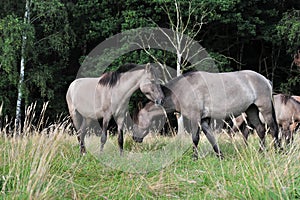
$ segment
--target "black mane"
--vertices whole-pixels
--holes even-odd
[[[289,99],[291,99],[291,96],[289,95],[284,94],[280,94],[280,98],[282,103],[285,104],[286,104]]]
[[[131,70],[137,70],[142,68],[142,66],[136,64],[131,63],[123,65],[120,67],[115,71],[111,72],[107,72],[103,74],[100,78],[99,82],[98,82],[100,85],[112,87],[116,85],[120,78],[120,74]]]
[[[292,96],[284,94],[282,94],[280,95],[281,99],[281,102],[285,104],[290,100],[294,102],[295,102],[295,103],[300,105],[300,102],[293,98]]]

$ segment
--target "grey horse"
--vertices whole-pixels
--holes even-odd
[[[218,156],[222,157],[223,155],[219,147],[210,127],[210,119],[226,119],[233,115],[236,116],[244,112],[247,113],[249,121],[256,129],[260,138],[260,145],[261,151],[265,146],[265,128],[259,118],[259,112],[262,114],[274,138],[276,147],[279,147],[278,134],[278,128],[272,98],[272,87],[268,79],[254,71],[246,70],[242,71],[225,73],[211,73],[198,71],[188,73],[173,79],[164,85],[163,90],[165,94],[165,100],[163,104],[163,108],[150,103],[145,109],[140,110],[137,117],[139,122],[133,126],[133,139],[137,142],[142,142],[144,137],[148,134],[151,122],[155,117],[164,115],[164,110],[169,113],[175,111],[180,112],[184,118],[184,125],[188,132],[192,133],[192,138],[194,146],[194,155],[196,159],[198,156],[197,146],[199,142],[199,132],[201,127],[207,138]]]
[[[293,140],[293,134],[296,130],[300,121],[300,97],[298,96],[290,96],[282,94],[275,94],[277,95],[273,95],[274,100],[274,104],[277,122],[279,126],[280,131],[286,141],[286,144],[290,144]],[[249,130],[247,127],[243,126],[245,122],[246,119],[247,121],[247,115],[243,115],[245,117],[239,116],[235,118],[235,123],[232,129],[234,133],[236,130],[241,130],[243,134],[246,144],[249,134]],[[259,115],[262,122],[264,122],[263,116]]]
[[[86,153],[84,140],[87,130],[91,124],[100,119],[103,119],[102,124],[101,147],[101,152],[107,139],[107,127],[111,118],[114,117],[118,127],[118,142],[121,155],[123,151],[123,134],[122,129],[124,125],[125,116],[128,109],[128,103],[133,92],[140,88],[141,92],[150,100],[155,102],[157,104],[161,104],[164,98],[164,95],[158,82],[157,73],[155,68],[149,64],[145,66],[141,66],[134,64],[128,64],[119,68],[117,71],[104,73],[100,78],[82,78],[74,80],[69,87],[66,96],[69,112],[74,125],[78,133],[78,139],[80,146],[80,150],[82,154]]]

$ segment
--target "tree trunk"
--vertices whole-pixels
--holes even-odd
[[[18,88],[18,94],[17,99],[16,112],[15,127],[18,132],[19,133],[20,133],[21,115],[22,94],[23,82],[24,82],[25,66],[25,54],[27,38],[27,34],[26,30],[24,30],[22,36],[21,56],[20,67],[20,72]],[[24,18],[24,23],[26,29],[26,25],[30,23],[30,0],[27,0],[26,2]]]
[[[176,70],[177,72],[177,76],[180,76],[181,74],[181,58],[182,60],[181,55],[182,57],[181,48],[181,43],[182,41],[180,39],[179,33],[176,33],[177,39],[176,37],[177,41],[177,66]],[[184,132],[183,116],[180,114],[179,114],[177,119],[178,125],[178,129],[177,133],[178,135],[182,135]]]

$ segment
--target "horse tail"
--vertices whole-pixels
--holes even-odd
[[[276,128],[276,131],[274,132],[278,132],[278,126],[275,110],[275,103],[274,99],[273,92],[272,82],[268,79],[269,83],[271,87],[271,93],[270,91],[271,101],[272,115],[273,121],[274,119],[274,124]]]
[[[272,110],[272,116],[274,125],[273,128],[273,135],[275,139],[275,145],[277,147],[275,148],[280,147],[279,132],[279,126],[278,126],[275,110],[273,97],[271,102]]]
[[[272,103],[272,117],[274,120],[274,122],[277,128],[278,128],[278,125],[275,111],[274,103],[273,99],[271,103]]]
[[[83,116],[77,111],[73,101],[74,85],[77,82],[73,81],[70,85],[67,91],[66,96],[66,100],[70,116],[71,119],[73,123],[73,125],[77,132],[79,130],[83,119]]]
[[[279,127],[277,121],[277,119],[275,111],[275,106],[273,92],[273,86],[272,82],[268,79],[267,78],[270,88],[270,96],[271,102],[270,102],[271,104],[273,124],[273,133],[274,131],[273,135],[276,141],[275,142],[276,144],[275,145],[276,147],[280,147],[279,136]]]

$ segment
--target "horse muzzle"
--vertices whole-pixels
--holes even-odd
[[[143,142],[143,138],[139,137],[133,136],[133,140],[138,143],[142,143]]]
[[[155,102],[156,105],[162,105],[163,103],[163,99],[156,99]]]

